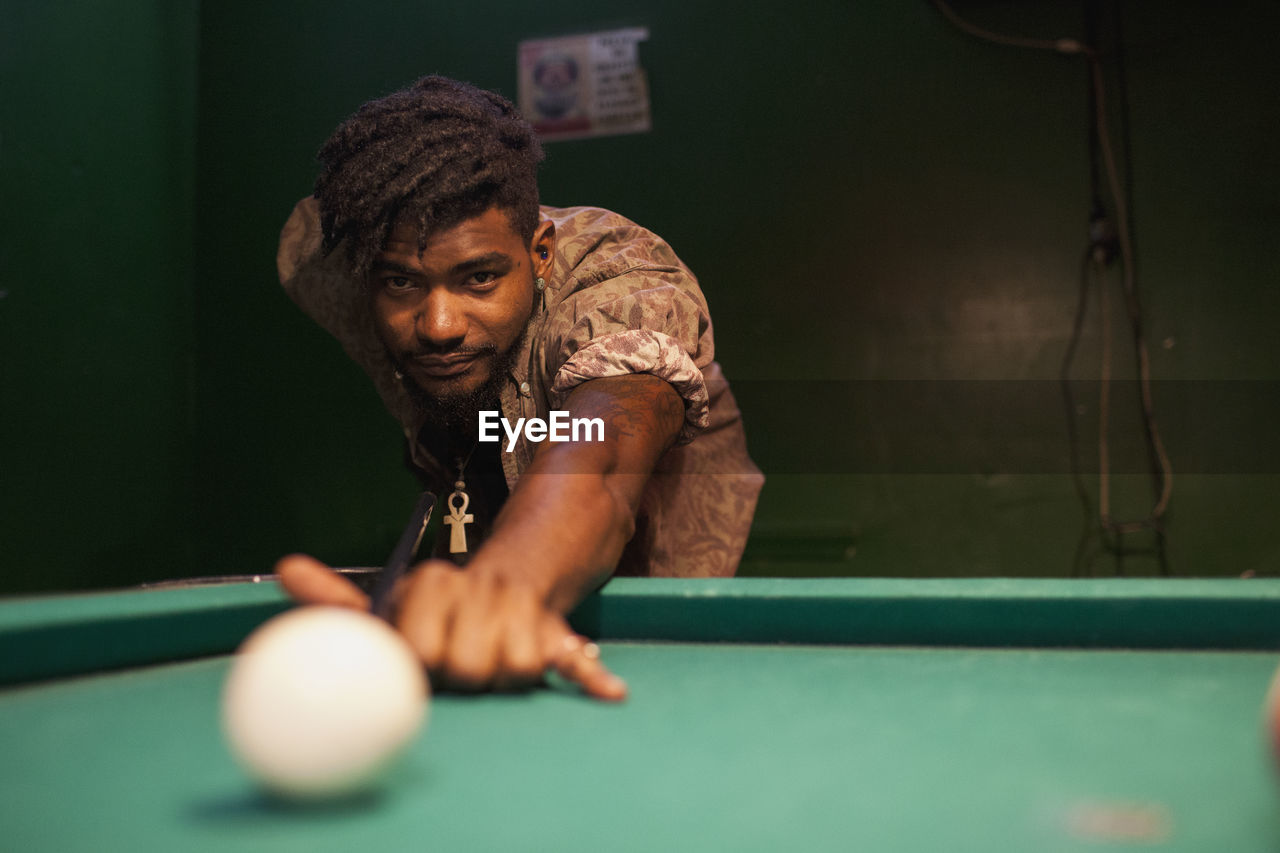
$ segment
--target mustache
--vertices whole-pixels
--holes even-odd
[[[463,356],[498,355],[498,348],[492,344],[483,344],[476,346],[458,346],[440,347],[424,346],[414,350],[402,353],[401,358],[406,361],[424,357],[440,357]]]

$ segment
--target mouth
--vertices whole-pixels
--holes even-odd
[[[411,358],[411,363],[418,374],[433,378],[447,378],[460,375],[470,369],[473,363],[480,357],[481,353],[468,353],[463,355],[441,356],[419,356]]]

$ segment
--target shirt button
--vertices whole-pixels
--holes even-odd
[[[527,397],[530,396],[531,392],[530,386],[528,382],[522,382],[519,387],[520,394]]]

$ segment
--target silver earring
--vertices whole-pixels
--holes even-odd
[[[398,368],[394,370],[394,376],[397,381],[401,381],[404,379],[404,375]]]
[[[541,292],[545,289],[546,285],[545,280],[541,277],[537,277],[534,282],[534,286],[536,291]]]

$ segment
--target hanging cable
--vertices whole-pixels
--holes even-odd
[[[1090,113],[1089,139],[1091,192],[1090,241],[1082,269],[1080,291],[1072,333],[1060,373],[1067,411],[1073,481],[1087,516],[1093,515],[1080,470],[1078,434],[1075,425],[1075,405],[1069,382],[1069,372],[1082,331],[1092,273],[1097,273],[1102,328],[1102,361],[1100,369],[1098,428],[1099,471],[1098,520],[1103,545],[1121,561],[1126,552],[1123,535],[1148,529],[1156,532],[1156,553],[1162,573],[1168,573],[1165,545],[1164,518],[1171,500],[1173,475],[1172,467],[1155,418],[1149,354],[1143,329],[1141,304],[1137,288],[1128,185],[1121,182],[1108,123],[1105,78],[1090,17],[1089,44],[1073,38],[1045,39],[1006,35],[982,28],[960,17],[946,0],[931,0],[942,16],[961,31],[980,39],[1005,46],[1083,56],[1088,65]],[[1150,455],[1155,492],[1154,504],[1146,517],[1135,521],[1118,521],[1111,516],[1111,464],[1109,439],[1111,407],[1111,310],[1104,279],[1105,270],[1117,253],[1121,263],[1121,286],[1134,345],[1145,437]],[[1099,185],[1098,158],[1115,213],[1114,222],[1107,217]],[[1082,572],[1087,548],[1087,530],[1077,547],[1072,573]],[[1126,164],[1129,160],[1127,124],[1125,140]]]

